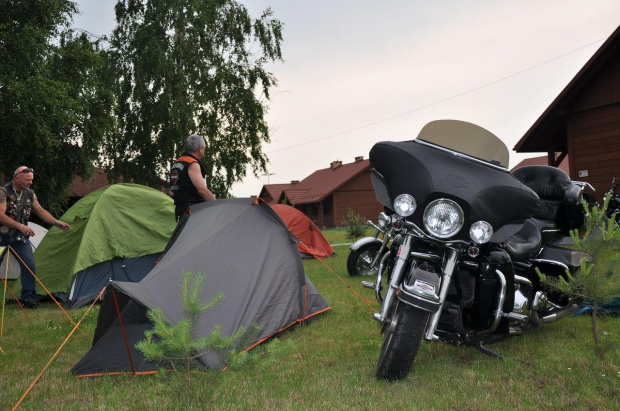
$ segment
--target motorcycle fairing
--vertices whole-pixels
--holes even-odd
[[[400,194],[410,194],[416,199],[418,207],[410,219],[422,228],[422,216],[427,204],[438,198],[448,198],[457,202],[463,210],[465,217],[465,225],[453,239],[469,240],[469,229],[472,223],[481,220],[487,221],[500,236],[492,238],[495,243],[503,241],[519,229],[525,219],[530,218],[538,208],[539,198],[534,192],[511,175],[508,171],[490,163],[486,165],[483,161],[474,161],[425,144],[421,144],[414,140],[401,142],[380,142],[374,145],[369,156],[371,165],[381,176],[386,189],[382,196],[389,196],[391,201]],[[499,231],[506,225],[514,225],[508,230]]]

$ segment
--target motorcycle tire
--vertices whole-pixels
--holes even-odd
[[[350,252],[347,261],[347,270],[350,276],[357,276],[376,275],[378,270],[378,264],[374,267],[369,266],[381,248],[381,244],[373,243],[361,245],[357,250]]]
[[[393,314],[387,327],[385,327],[385,335],[375,374],[377,379],[392,381],[405,378],[408,374],[411,368],[420,346],[430,314],[429,312],[410,306],[397,300]]]

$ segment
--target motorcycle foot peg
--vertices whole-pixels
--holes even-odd
[[[383,324],[383,320],[382,322],[381,317],[379,313],[375,313],[373,317],[377,321],[381,324]]]
[[[367,281],[362,281],[362,285],[364,288],[375,289],[375,284],[371,282]]]

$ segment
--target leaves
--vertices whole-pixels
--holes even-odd
[[[206,305],[200,302],[200,291],[205,278],[204,274],[199,274],[195,276],[189,271],[184,271],[181,282],[182,300],[185,317],[175,325],[170,325],[161,309],[148,310],[147,315],[153,325],[152,329],[145,332],[145,339],[136,344],[136,348],[142,353],[147,360],[155,362],[161,366],[169,366],[178,373],[184,373],[188,383],[188,388],[191,389],[191,378],[190,369],[195,368],[205,368],[200,359],[204,354],[212,352],[216,354],[224,365],[234,367],[246,364],[250,358],[248,353],[240,351],[248,347],[262,332],[256,324],[252,324],[248,330],[240,328],[230,336],[223,336],[221,326],[216,325],[208,336],[200,337],[197,333],[197,324],[201,313],[217,305],[223,298],[223,294],[217,293]]]
[[[70,19],[77,10],[75,3],[68,0],[55,0],[42,2],[7,0],[0,3],[0,74],[0,144],[4,150],[0,160],[0,169],[6,174],[4,180],[10,179],[12,170],[21,165],[33,167],[35,171],[34,189],[41,204],[53,212],[58,212],[67,197],[67,190],[75,174],[88,179],[92,174],[99,155],[99,147],[104,135],[114,125],[111,115],[112,98],[105,53],[97,42],[91,42],[84,34],[78,35],[69,28]]]
[[[577,230],[570,233],[577,250],[584,252],[587,257],[582,259],[579,269],[574,273],[566,270],[566,278],[546,276],[537,269],[536,270],[541,280],[565,293],[582,297],[594,304],[593,321],[594,341],[599,342],[596,330],[596,309],[598,305],[607,303],[620,294],[620,266],[618,262],[618,253],[620,249],[620,229],[615,223],[614,216],[608,218],[605,214],[611,197],[608,193],[605,198],[602,208],[595,206],[589,207],[585,200],[581,201],[584,209],[588,211],[585,224],[585,233],[581,236]]]
[[[115,5],[117,24],[111,39],[112,61],[118,73],[116,85],[118,130],[106,140],[104,151],[110,160],[108,173],[114,180],[129,175],[137,182],[159,188],[161,177],[166,175],[173,161],[182,151],[183,140],[190,134],[202,134],[207,140],[205,159],[208,185],[217,197],[226,197],[232,184],[245,176],[248,166],[256,175],[266,171],[267,159],[262,150],[262,143],[269,142],[269,133],[264,117],[267,110],[265,99],[269,99],[269,89],[276,84],[276,79],[264,68],[267,63],[281,59],[282,24],[273,18],[268,8],[259,19],[252,19],[244,6],[236,1],[156,0],[143,1],[121,0]]]

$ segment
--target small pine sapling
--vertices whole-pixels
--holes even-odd
[[[184,271],[181,284],[184,310],[184,318],[174,326],[170,326],[161,309],[148,310],[147,316],[154,325],[153,329],[145,332],[146,339],[136,344],[136,348],[142,353],[147,360],[152,361],[163,367],[170,367],[179,378],[179,382],[186,378],[188,391],[191,392],[191,369],[205,369],[205,365],[198,361],[200,357],[209,352],[215,353],[225,367],[237,367],[245,364],[249,358],[247,352],[238,352],[239,348],[247,348],[247,343],[261,333],[257,325],[252,325],[247,331],[243,328],[238,329],[233,335],[226,337],[222,336],[221,326],[215,326],[211,333],[206,337],[198,338],[196,331],[199,317],[205,311],[214,307],[220,303],[224,297],[221,293],[217,293],[208,303],[203,304],[199,301],[200,289],[205,278],[204,274],[197,275],[191,289],[190,284],[192,273]]]
[[[608,218],[605,213],[611,197],[606,195],[602,209],[595,205],[591,207],[582,199],[582,204],[587,213],[585,225],[585,234],[581,237],[578,230],[572,230],[570,234],[576,249],[583,252],[587,257],[582,258],[581,265],[573,275],[566,269],[566,278],[546,276],[537,269],[538,274],[542,281],[567,294],[582,297],[593,304],[592,315],[592,332],[595,343],[600,343],[597,325],[597,312],[599,305],[607,303],[620,294],[620,268],[618,251],[620,251],[620,230],[615,223],[615,214]]]

